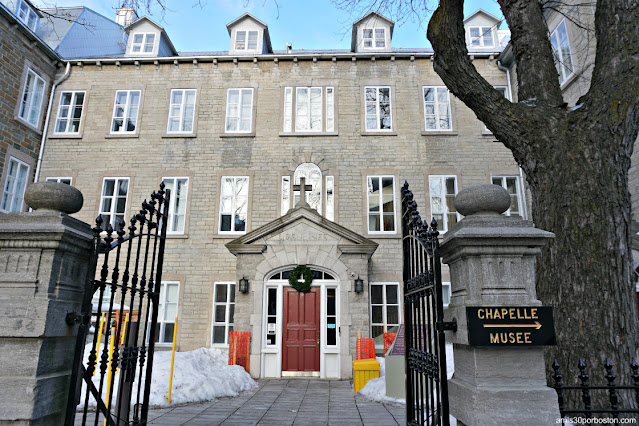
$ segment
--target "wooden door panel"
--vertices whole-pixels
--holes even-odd
[[[284,292],[282,367],[283,371],[319,371],[319,364],[320,352],[318,343],[319,339],[320,313],[320,289],[313,287],[309,292],[303,293],[299,292],[293,288],[285,287]]]

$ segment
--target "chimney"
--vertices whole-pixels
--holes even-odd
[[[119,8],[116,12],[116,23],[124,27],[130,25],[134,20],[138,18],[137,14],[133,8]]]
[[[292,44],[290,43],[286,43],[286,53],[289,54],[291,53],[292,49]]]

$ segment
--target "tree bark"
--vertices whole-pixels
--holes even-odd
[[[548,348],[547,365],[556,357],[563,370],[565,385],[576,380],[578,359],[583,359],[588,366],[592,384],[605,385],[603,362],[608,358],[614,364],[618,382],[630,384],[630,362],[639,356],[639,327],[630,242],[630,197],[628,189],[630,158],[639,128],[639,34],[636,29],[639,13],[638,1],[598,0],[596,19],[597,53],[591,88],[580,100],[579,108],[568,110],[563,102],[552,57],[547,28],[538,0],[498,0],[512,31],[513,50],[518,64],[518,85],[523,102],[513,104],[501,97],[478,73],[468,56],[463,25],[463,0],[441,0],[429,24],[427,33],[435,52],[435,69],[449,89],[474,111],[500,141],[513,152],[514,158],[524,171],[531,190],[533,219],[537,227],[556,233],[556,238],[543,251],[537,264],[537,295],[543,303],[553,306],[558,345]],[[606,392],[592,392],[595,405],[609,406]],[[622,393],[622,404],[626,407],[637,406],[631,393]],[[572,394],[566,402],[575,408],[581,407],[580,395]]]

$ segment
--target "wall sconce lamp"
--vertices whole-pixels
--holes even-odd
[[[249,291],[249,281],[244,276],[243,278],[239,280],[239,289],[240,293],[245,294],[247,294]]]
[[[354,282],[354,289],[357,294],[361,294],[363,292],[364,288],[364,283],[362,279],[358,277]]]

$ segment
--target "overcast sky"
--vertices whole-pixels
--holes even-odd
[[[225,25],[246,12],[250,13],[268,25],[273,49],[283,51],[287,42],[291,42],[294,49],[350,49],[350,42],[352,22],[362,16],[352,17],[338,9],[328,0],[277,0],[278,8],[273,0],[201,0],[201,6],[194,0],[167,0],[168,9],[163,17],[157,7],[153,9],[150,17],[164,27],[178,51],[214,51],[229,50],[230,39]],[[392,47],[431,47],[425,35],[426,18],[421,28],[414,22],[396,23],[393,34]],[[111,19],[115,19],[115,10],[118,4],[118,0],[34,0],[36,4],[43,5],[74,6],[83,5]],[[504,18],[495,0],[465,0],[465,16],[480,8],[502,19]],[[436,7],[436,2],[432,0],[432,7]]]

